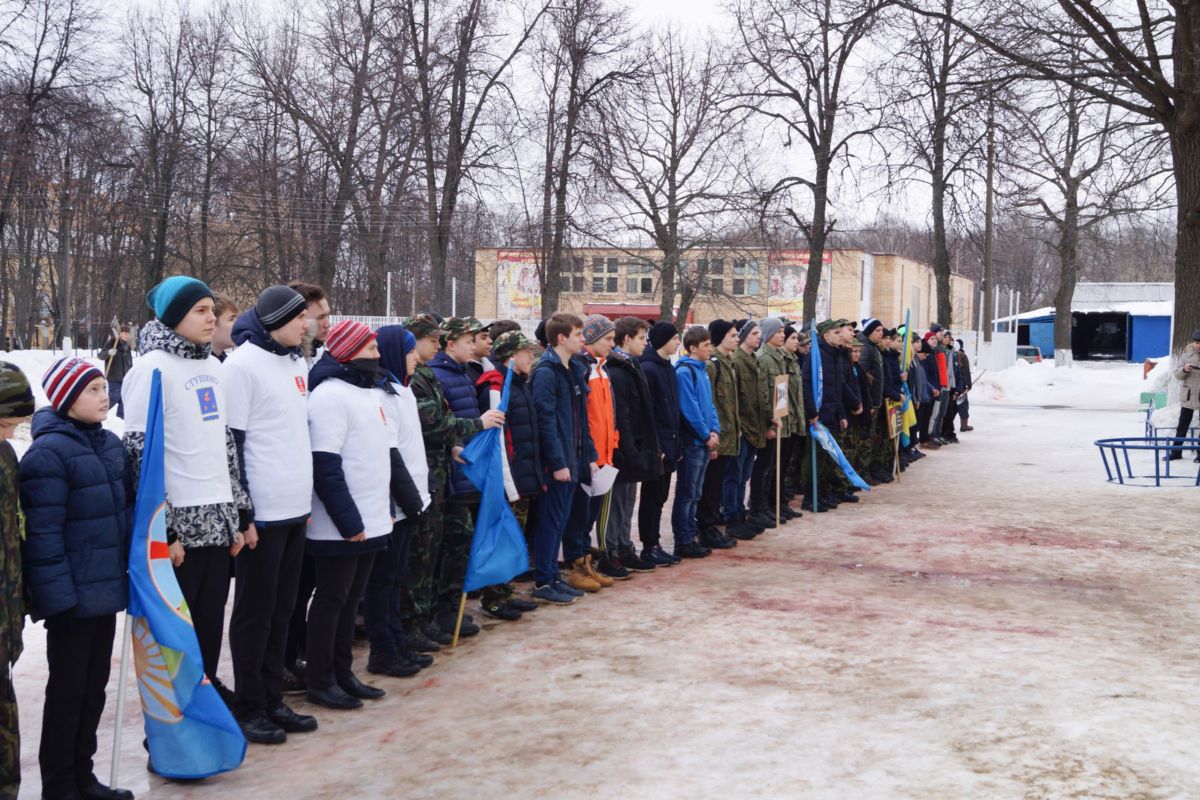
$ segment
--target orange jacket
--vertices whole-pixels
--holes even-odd
[[[604,358],[598,361],[587,357],[589,369],[588,379],[589,389],[587,404],[589,429],[597,455],[597,465],[602,466],[613,464],[613,454],[617,447],[618,433],[615,427],[615,410],[610,381],[604,363]]]

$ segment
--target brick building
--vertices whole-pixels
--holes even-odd
[[[779,316],[801,318],[808,257],[807,251],[742,248],[709,248],[685,254],[681,269],[696,288],[696,297],[689,312],[689,321],[704,322],[716,318]],[[893,254],[877,254],[855,249],[826,251],[816,313],[816,319],[877,317],[889,324],[900,323],[910,307],[915,328],[931,322],[936,304],[934,275],[930,265]],[[659,315],[661,277],[656,264],[662,253],[655,249],[582,248],[571,251],[561,277],[560,309],[581,314],[601,313],[613,317],[627,315],[656,319]],[[509,318],[527,322],[542,318],[536,250],[480,248],[475,253],[475,315],[482,319]],[[961,275],[950,276],[954,320],[938,320],[959,331],[974,328],[977,290],[973,281]]]

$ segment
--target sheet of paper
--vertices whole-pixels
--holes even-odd
[[[595,497],[602,496],[608,493],[614,484],[619,470],[609,464],[601,467],[593,476],[590,484],[581,484],[581,487],[587,495]]]

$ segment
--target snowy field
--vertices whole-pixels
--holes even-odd
[[[1107,484],[1093,439],[1142,433],[1140,365],[1078,365],[1068,372],[1045,362],[984,376],[971,395],[973,432],[918,463],[897,483],[875,489],[856,506],[801,519],[713,557],[633,579],[567,608],[543,608],[517,623],[484,623],[485,630],[412,680],[372,679],[389,694],[361,711],[341,713],[296,706],[319,717],[321,729],[278,747],[252,746],[244,768],[198,786],[173,785],[147,774],[135,700],[125,720],[121,783],[145,798],[320,798],[339,797],[467,798],[481,796],[672,798],[1200,798],[1196,756],[1200,689],[1197,524],[1200,490],[1180,486],[1155,490]],[[41,625],[26,629],[27,649],[15,672],[22,717],[23,798],[39,796],[36,754],[45,671]],[[101,733],[99,774],[106,780],[114,717],[110,701]]]

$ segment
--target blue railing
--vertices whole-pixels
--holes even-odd
[[[1189,454],[1200,453],[1200,438],[1150,437],[1119,437],[1098,440],[1094,442],[1099,449],[1109,482],[1116,482],[1122,485],[1150,485],[1142,482],[1153,479],[1155,487],[1160,487],[1164,480],[1192,480],[1194,486],[1200,486],[1200,466],[1194,478],[1189,475],[1171,475],[1172,460],[1168,457],[1177,451],[1186,459]],[[1154,473],[1140,474],[1134,470],[1130,452],[1137,454],[1153,453]]]

